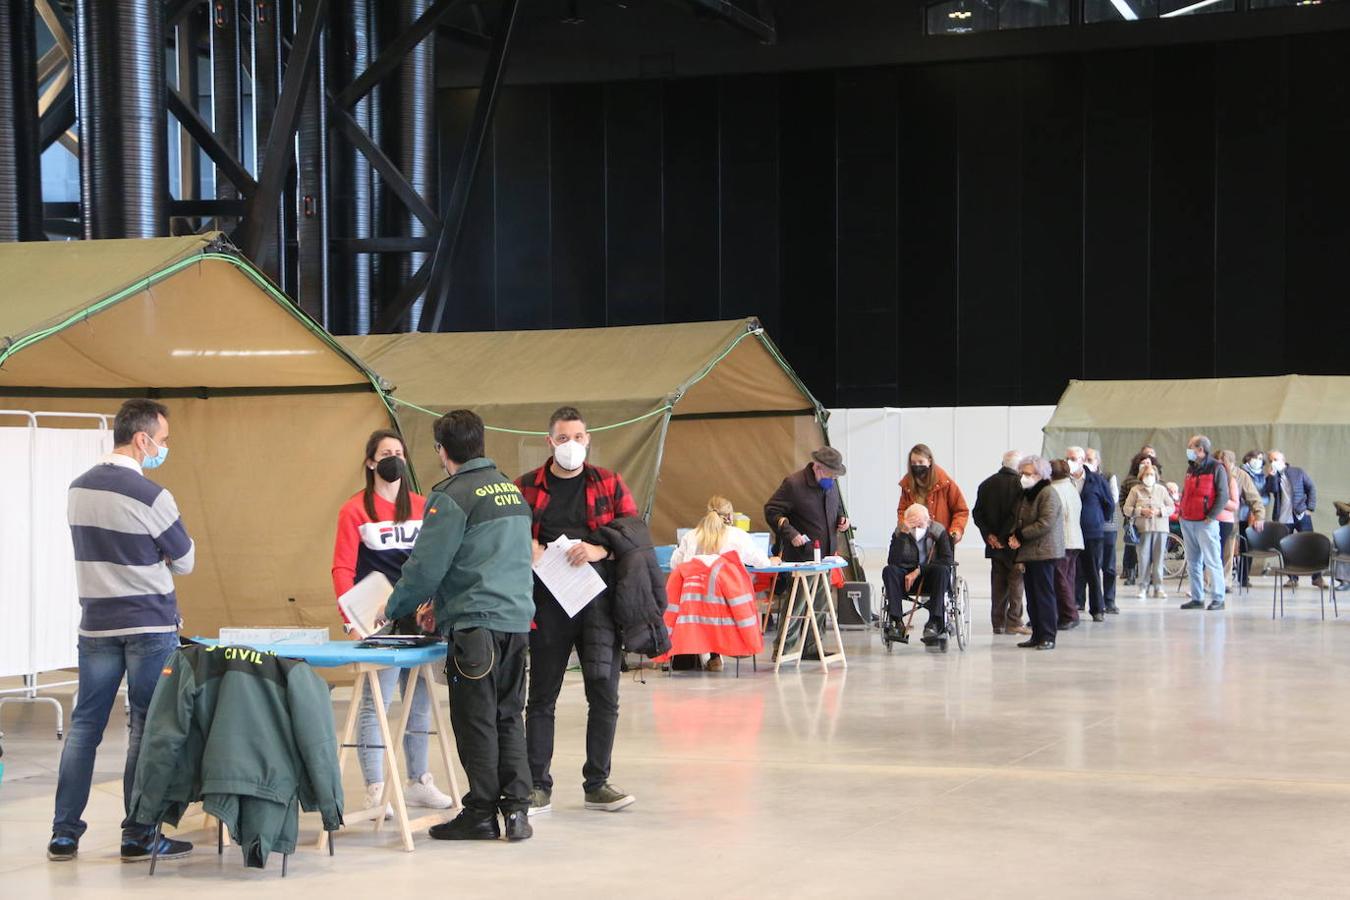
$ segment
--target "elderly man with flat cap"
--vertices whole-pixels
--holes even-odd
[[[813,559],[814,547],[818,541],[822,558],[839,553],[841,536],[851,526],[843,511],[837,479],[847,473],[841,453],[833,447],[822,447],[811,454],[810,462],[802,469],[787,476],[764,506],[764,515],[767,525],[777,536],[782,559],[786,562],[805,562]],[[815,648],[807,647],[808,656]]]

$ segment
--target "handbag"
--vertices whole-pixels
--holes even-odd
[[[1132,518],[1127,518],[1124,523],[1124,542],[1128,545],[1137,545],[1139,542],[1139,534],[1136,526]]]

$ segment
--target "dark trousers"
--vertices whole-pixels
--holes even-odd
[[[1102,594],[1105,607],[1109,609],[1116,606],[1116,591],[1117,571],[1115,550],[1117,534],[1117,530],[1108,530],[1103,532],[1103,545],[1101,561]]]
[[[1137,543],[1126,542],[1124,546],[1122,557],[1122,574],[1127,582],[1137,579],[1138,575],[1138,558]]]
[[[1082,553],[1081,549],[1066,549],[1064,557],[1054,561],[1054,587],[1057,604],[1059,621],[1078,621],[1079,617],[1074,597],[1079,559]]]
[[[466,809],[483,818],[525,810],[529,807],[530,780],[523,715],[525,702],[527,634],[498,632],[486,629],[472,629],[455,634],[447,667],[452,725],[460,761],[467,775],[469,790],[463,801]],[[481,678],[466,677],[461,670],[474,674],[482,663],[482,649],[488,649],[491,667]]]
[[[1058,622],[1055,581],[1058,560],[1025,561],[1023,582],[1026,596],[1026,607],[1032,631],[1031,640],[1036,642],[1055,641]]]
[[[1313,531],[1314,527],[1311,513],[1305,512],[1304,514],[1295,518],[1293,523],[1290,527],[1291,533],[1296,533],[1308,531]],[[1287,579],[1292,583],[1296,583],[1300,580],[1298,576],[1291,576]],[[1315,576],[1313,579],[1314,584],[1321,582],[1321,576]]]
[[[534,786],[551,792],[553,784],[550,768],[554,747],[556,702],[561,689],[572,650],[576,649],[585,673],[587,654],[583,641],[585,626],[595,607],[594,601],[571,619],[548,591],[535,581],[536,629],[530,633],[530,665],[528,698],[526,710],[526,730],[529,765]],[[620,652],[616,642],[607,677],[600,678],[583,677],[588,709],[586,740],[586,761],[582,769],[584,789],[588,792],[598,789],[608,781],[619,711]]]
[[[1240,554],[1248,549],[1247,536],[1249,527],[1246,521],[1238,522],[1239,536],[1239,541],[1237,549],[1237,580],[1239,585],[1245,585],[1249,583],[1251,564],[1250,558]]]
[[[1023,574],[1014,556],[1008,555],[997,555],[990,558],[991,572],[991,622],[996,632],[1022,627],[1024,611],[1023,595],[1024,591]]]
[[[1074,593],[1076,611],[1084,608],[1085,592],[1089,611],[1094,615],[1104,613],[1104,608],[1101,575],[1101,565],[1104,546],[1103,538],[1085,538],[1085,547],[1079,556],[1075,574]]]
[[[922,572],[914,584],[927,598],[925,606],[929,612],[929,622],[944,623],[945,598],[950,570],[947,566],[929,564],[922,567]],[[888,611],[892,618],[899,620],[902,615],[901,599],[908,595],[904,587],[905,578],[913,569],[892,565],[887,565],[883,570],[882,577],[887,596]]]

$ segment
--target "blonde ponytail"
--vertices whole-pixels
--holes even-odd
[[[714,496],[708,501],[706,514],[694,530],[697,554],[702,555],[714,555],[719,553],[722,541],[729,526],[725,519],[733,514],[734,508],[730,501],[720,496]]]

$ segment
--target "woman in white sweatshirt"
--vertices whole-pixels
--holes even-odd
[[[1163,568],[1169,523],[1175,504],[1166,487],[1159,482],[1156,468],[1146,460],[1139,468],[1139,483],[1133,486],[1122,509],[1124,515],[1133,519],[1139,538],[1138,550],[1139,562],[1139,598],[1144,599],[1151,591],[1154,598],[1167,599],[1163,587]]]

